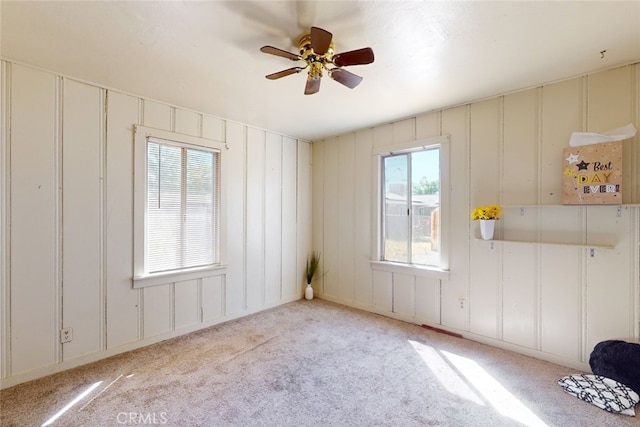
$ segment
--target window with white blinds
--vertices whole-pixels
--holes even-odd
[[[146,146],[145,267],[145,274],[168,272],[197,267],[210,266],[219,262],[219,235],[220,153],[216,150],[192,146],[148,136]]]

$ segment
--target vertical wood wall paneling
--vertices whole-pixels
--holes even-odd
[[[0,61],[0,379],[8,376],[10,371],[10,316],[11,308],[9,304],[10,299],[9,286],[9,267],[10,263],[9,254],[9,217],[8,213],[9,207],[9,189],[10,167],[9,140],[10,134],[9,130],[10,116],[9,100],[11,99],[10,90],[10,64],[4,61]]]
[[[422,276],[415,276],[415,315],[421,324],[428,324],[435,325],[440,324],[441,320],[440,319],[440,280],[434,278]]]
[[[324,235],[323,231],[324,221],[324,202],[325,198],[324,183],[325,172],[324,165],[324,161],[325,141],[317,142],[312,143],[312,184],[312,199],[311,203],[312,209],[312,249],[321,252],[320,270],[324,273],[326,270],[326,259],[324,253]],[[324,293],[324,287],[325,275],[321,274],[318,278],[314,280],[314,291],[320,294]],[[305,253],[305,259],[309,255]]]
[[[372,198],[373,192],[378,191],[378,187],[372,181],[373,172],[372,167],[373,134],[371,130],[365,130],[355,133],[355,156],[353,168],[355,177],[354,190],[354,269],[355,291],[355,301],[357,305],[368,307],[372,305],[372,277],[370,261],[375,256],[370,252],[375,228],[375,219],[372,215]]]
[[[538,140],[538,114],[537,95],[538,89],[533,89],[504,96],[504,152],[502,169],[504,178],[503,183],[503,204],[512,205],[522,204],[529,205],[537,203]]]
[[[416,293],[415,289],[416,285],[415,276],[411,274],[393,273],[393,312],[410,318],[415,317],[416,313],[415,307]]]
[[[146,338],[164,333],[173,329],[174,323],[173,283],[143,288],[143,336]],[[173,127],[173,110],[170,106],[147,100],[143,100],[143,123],[145,126],[152,127],[163,130],[171,131]]]
[[[282,285],[283,241],[283,225],[282,221],[283,201],[282,189],[283,147],[282,136],[267,132],[266,137],[265,152],[263,156],[265,165],[264,186],[264,277],[265,301],[266,305],[272,305],[281,300],[283,293]]]
[[[561,246],[545,246],[541,248],[540,259],[541,311],[541,350],[548,353],[557,355],[572,360],[581,360],[582,324],[582,274],[581,262],[584,250],[580,248]],[[559,212],[558,218],[562,220],[568,216],[565,212]],[[542,222],[542,226],[551,225],[550,222]],[[578,228],[582,224],[578,223]]]
[[[594,206],[587,208],[587,218],[588,242],[595,241],[602,235],[606,235],[617,243],[615,249],[611,250],[596,249],[593,257],[587,254],[587,292],[586,349],[585,358],[587,358],[594,346],[600,341],[615,338],[624,339],[633,335],[633,287],[634,279],[631,275],[633,270],[632,263],[638,263],[638,259],[633,260],[630,256],[633,252],[632,243],[633,230],[632,217],[627,210],[623,209],[621,217],[617,217],[617,206]]]
[[[173,317],[172,284],[166,284],[155,286],[147,287],[143,289],[143,337],[147,338],[171,331],[173,328]]]
[[[636,134],[631,144],[633,148],[632,152],[634,160],[632,166],[632,177],[635,177],[633,184],[632,199],[631,198],[632,203],[640,203],[640,135]],[[640,129],[640,64],[635,64],[633,67],[633,77],[634,101],[633,108],[635,113],[635,117],[634,121],[636,129]],[[640,322],[640,301],[638,307],[639,312],[638,317]]]
[[[139,123],[139,98],[114,92],[108,90],[107,95],[106,187],[106,329],[107,349],[140,339],[140,323],[141,309],[140,305],[141,289],[132,289],[133,227],[133,190],[132,186],[133,168],[133,124]]]
[[[337,194],[338,208],[337,238],[338,242],[338,295],[341,300],[353,303],[355,299],[354,252],[355,247],[354,236],[354,226],[359,217],[355,209],[355,170],[354,166],[356,162],[355,151],[355,133],[350,133],[338,138],[338,190]]]
[[[540,181],[540,201],[541,205],[562,204],[563,149],[569,147],[569,142],[572,132],[582,131],[583,127],[582,112],[583,108],[582,85],[583,79],[577,78],[542,87],[542,141],[540,162],[541,166]]]
[[[202,137],[205,138],[223,142],[226,141],[226,130],[225,121],[221,119],[211,116],[203,115],[201,119],[202,123]]]
[[[634,259],[639,260],[633,264],[636,271],[634,276],[635,288],[635,319],[634,323],[635,337],[640,339],[640,209],[635,209],[635,215],[636,239],[634,244],[635,252]],[[634,157],[633,172],[632,176],[635,176],[635,190],[632,201],[635,203],[640,203],[640,136],[636,134],[633,145],[634,149]],[[633,75],[634,81],[634,95],[635,127],[640,129],[640,64],[633,64],[634,71]]]
[[[469,171],[469,105],[442,111],[442,134],[449,134],[451,138],[450,157],[450,204],[451,208],[450,217],[450,275],[449,280],[442,280],[441,297],[441,320],[443,325],[467,331],[469,327],[468,309],[468,303],[463,310],[459,308],[459,299],[469,300],[469,292],[470,274],[469,267],[470,251],[469,246],[470,238],[468,225],[470,220]]]
[[[170,331],[172,327],[191,323],[200,303],[202,320],[213,322],[228,315],[238,315],[245,307],[246,242],[247,154],[246,126],[108,91],[106,146],[97,152],[106,158],[106,202],[102,226],[106,267],[106,345],[110,347]],[[4,148],[7,178],[2,185],[6,224],[10,220],[13,239],[1,241],[11,275],[0,287],[5,299],[0,327],[5,335],[0,376],[16,375],[60,362],[59,330],[64,311],[79,312],[62,293],[62,254],[68,199],[78,197],[78,192],[64,195],[58,189],[71,174],[82,175],[82,165],[74,164],[63,174],[63,142],[89,125],[78,123],[63,124],[61,114],[77,106],[64,104],[57,76],[19,65],[7,64],[2,68]],[[537,348],[527,322],[539,319],[542,351],[575,360],[576,346],[582,347],[582,362],[587,361],[592,346],[604,337],[638,334],[638,208],[623,209],[621,218],[616,216],[615,207],[563,207],[559,208],[527,208],[503,223],[505,237],[552,239],[576,238],[596,243],[610,236],[619,245],[613,250],[597,249],[591,258],[588,249],[545,247],[532,251],[538,258],[527,261],[529,254],[504,243],[503,265],[509,264],[504,274],[514,278],[520,269],[533,269],[539,277],[533,284],[519,282],[525,292],[507,285],[504,297],[509,340]],[[229,164],[229,263],[227,275],[201,279],[201,290],[193,300],[192,288],[169,284],[138,290],[131,289],[132,201],[132,122],[167,130],[198,129],[203,136],[230,142],[227,160]],[[534,171],[534,185],[525,189],[533,198],[514,199],[509,171],[503,170],[504,204],[558,203],[559,180],[544,171],[559,167],[558,154],[573,130],[602,131],[640,120],[638,79],[640,68],[637,64],[533,90],[534,106],[525,102],[531,91],[505,96],[507,108],[522,108],[521,113],[506,114],[504,164],[525,158],[524,167]],[[438,112],[355,133],[355,160],[370,147],[441,133],[451,134],[452,199],[451,278],[442,284],[442,303],[420,293],[439,293],[439,280],[415,277],[415,317],[442,318],[443,325],[463,330],[469,319],[457,307],[459,297],[467,297],[476,268],[467,263],[470,247],[468,211],[475,195],[469,187],[476,174],[467,172],[476,160],[471,153],[475,118],[474,105]],[[340,164],[338,138],[313,145],[313,180],[306,178],[314,197],[302,198],[304,175],[311,158],[311,145],[297,142],[297,233],[298,275],[304,270],[304,234],[311,232],[314,248],[338,250],[339,196],[337,176],[344,166]],[[356,302],[360,301],[360,285],[366,302],[368,291],[375,311],[392,311],[394,302],[393,274],[357,266],[359,242],[353,242],[354,276],[357,282],[370,275],[369,283],[355,286]],[[637,138],[625,144],[625,203],[637,203],[640,194]],[[522,155],[519,144],[506,133],[530,135],[529,126],[542,135],[534,138],[533,159]],[[518,319],[510,304],[532,299],[533,317],[525,310]],[[354,216],[362,190],[358,170],[354,171]],[[315,217],[312,231],[304,231],[304,208]],[[342,299],[342,291],[334,280],[332,298]],[[336,257],[326,264],[337,274],[340,262]],[[396,307],[405,313],[405,301],[400,290]],[[563,301],[582,299],[584,304],[563,305]],[[281,180],[285,180],[285,156],[283,147]],[[586,336],[582,343],[574,331],[581,329]],[[284,222],[285,189],[283,181],[282,208]],[[85,84],[67,82],[70,86],[84,88]],[[144,319],[144,336],[137,331]],[[283,230],[282,272],[285,263]],[[66,97],[92,98],[64,93]],[[563,323],[564,332],[558,332],[558,323]],[[422,298],[429,304],[417,304]]]
[[[393,274],[387,271],[373,270],[373,283],[372,298],[375,311],[388,312],[393,312]]]
[[[579,248],[552,246],[541,246],[540,251],[540,276],[541,298],[540,320],[541,350],[553,354],[573,360],[581,360],[582,324],[582,265],[584,251]],[[579,78],[544,86],[542,90],[542,129],[541,146],[540,197],[541,205],[562,204],[563,149],[569,146],[569,140],[572,132],[583,130],[583,78]],[[569,242],[582,243],[583,225],[581,207],[543,207],[539,209],[540,239],[545,242]]]
[[[386,145],[393,144],[394,140],[394,131],[393,125],[389,124],[384,124],[373,128],[373,144],[375,149],[380,148]]]
[[[630,287],[633,282],[629,277],[630,262],[639,262],[629,260],[626,255],[631,248],[629,245],[630,215],[615,216],[614,207],[588,207],[587,212],[587,242],[595,241],[602,233],[617,240],[616,250],[610,251],[598,250],[595,257],[587,257],[587,317],[585,351],[584,357],[587,358],[593,347],[598,341],[614,336],[623,338],[631,334],[629,313],[630,295],[634,292]],[[632,66],[627,66],[588,76],[588,100],[588,131],[601,132],[630,123],[633,119],[634,103],[632,99]],[[630,169],[633,164],[628,154],[633,140],[623,141],[623,202],[629,202],[633,199],[624,187],[631,182]]]
[[[536,348],[537,302],[537,253],[535,245],[523,245],[515,243],[504,243],[503,254],[503,331],[503,340],[530,348]]]
[[[633,337],[640,340],[640,209],[635,208],[632,213],[635,230],[635,238],[633,246],[634,250],[632,254],[632,266],[635,270],[633,277],[632,283],[634,283],[633,288],[633,299],[635,303],[633,331],[634,332]]]
[[[306,188],[303,194],[298,194],[297,176],[298,172],[297,145],[309,145],[285,136],[282,140],[282,162],[280,191],[282,200],[281,207],[281,215],[279,219],[281,226],[281,290],[283,299],[288,300],[299,297],[302,279],[298,274],[298,257],[303,256],[307,254],[307,248],[303,246],[298,253],[297,247],[298,243],[297,210],[298,196],[310,197],[310,189]],[[300,230],[300,239],[306,234],[307,230]],[[310,234],[311,223],[307,223],[307,229]],[[310,183],[307,179],[306,183]]]
[[[264,212],[265,166],[265,132],[254,128],[248,127],[247,134],[246,205],[246,276],[247,308],[256,308],[264,304],[265,298],[264,276],[265,268],[265,244],[264,240],[265,234]]]
[[[471,208],[500,203],[500,167],[501,155],[500,151],[502,132],[501,97],[473,104],[470,108],[470,193]],[[490,245],[486,242],[473,239],[470,243],[470,269],[474,272],[470,284],[468,305],[471,332],[498,339],[500,330],[499,319],[502,305],[500,284],[501,280],[499,263],[501,260],[502,244]],[[479,221],[471,221],[470,236],[479,236]]]
[[[104,294],[102,286],[102,200],[103,168],[102,164],[104,103],[101,89],[66,79],[64,83],[63,96],[63,156],[62,160],[63,180],[63,263],[62,326],[73,328],[73,341],[63,344],[63,356],[64,360],[99,351],[103,343],[102,337]]]
[[[50,74],[13,64],[11,68],[11,123],[10,160],[11,166],[10,189],[11,204],[9,208],[11,221],[10,260],[11,281],[10,285],[11,329],[11,375],[58,362],[60,316],[59,311],[59,240],[58,193],[59,151],[57,131],[57,78]]]
[[[424,139],[441,135],[440,122],[440,112],[432,112],[425,114],[416,117],[416,140]]]
[[[200,321],[199,285],[200,280],[193,279],[175,283],[174,294],[174,329],[179,329],[195,325]]]
[[[224,276],[221,275],[217,276],[204,277],[201,282],[202,318],[202,322],[207,323],[211,323],[217,319],[219,319],[225,315],[224,284],[223,286]]]
[[[245,249],[246,245],[245,238],[245,223],[246,213],[244,204],[246,191],[246,128],[240,124],[229,122],[226,129],[226,135],[228,147],[226,159],[228,164],[227,171],[227,239],[228,261],[227,273],[225,282],[226,314],[236,314],[246,309],[246,295],[245,278],[246,266]]]
[[[0,377],[21,378],[63,368],[74,360],[99,357],[101,352],[128,344],[134,347],[167,335],[240,315],[247,309],[246,274],[257,262],[264,265],[266,255],[272,270],[259,272],[259,298],[251,311],[265,307],[263,276],[269,276],[269,306],[299,297],[306,255],[311,248],[312,181],[311,143],[269,133],[269,151],[265,151],[264,131],[249,130],[246,126],[117,92],[3,61],[1,71],[1,97],[2,133],[0,143],[2,159],[0,222],[3,276],[0,281],[2,316],[0,320]],[[227,187],[228,231],[227,274],[137,289],[132,289],[133,227],[133,125],[139,123],[149,127],[226,142]],[[63,346],[60,342],[60,327],[74,327],[74,340]],[[256,217],[260,224],[258,234],[261,244],[247,247]],[[247,162],[258,163],[260,171],[253,169],[247,181]],[[277,241],[279,247],[265,251],[264,240]],[[247,140],[254,142],[258,133],[263,146],[248,146]],[[255,195],[260,198],[256,206],[248,206]],[[10,217],[14,239],[8,239]],[[250,248],[260,248],[257,258]],[[247,220],[247,212],[259,214]]]
[[[538,111],[538,88],[504,96],[503,197],[503,203],[507,205],[522,204],[530,205],[537,203],[539,118]],[[538,296],[538,250],[536,246],[505,243],[503,250],[503,337],[505,341],[533,348],[537,348]],[[504,228],[503,233],[506,239],[525,240],[537,240],[538,220],[538,211],[533,209],[521,211],[514,215],[507,215],[501,220]]]
[[[399,121],[391,123],[393,139],[387,143],[398,144],[410,142],[416,139],[416,118],[409,118]]]
[[[601,131],[639,120],[639,65],[635,65],[539,87],[452,109],[432,113],[356,132],[355,197],[359,197],[367,185],[371,187],[370,211],[375,214],[376,183],[361,182],[359,169],[368,146],[379,148],[387,144],[448,133],[451,143],[451,184],[448,190],[451,198],[450,279],[442,281],[420,276],[414,277],[415,319],[463,330],[541,351],[551,356],[584,364],[597,337],[606,335],[629,336],[640,330],[640,291],[637,255],[637,208],[624,208],[621,219],[605,219],[607,207],[551,206],[562,203],[562,149],[566,148],[572,131]],[[314,175],[314,195],[322,195],[322,200],[315,202],[321,208],[323,219],[314,218],[314,242],[322,242],[324,248],[333,247],[335,234],[340,234],[343,209],[340,194],[333,191],[336,159],[335,145],[351,138],[351,133],[314,143],[314,163],[323,162],[322,173]],[[368,288],[373,312],[408,312],[406,277],[379,270],[369,270],[370,279],[355,267],[356,298],[354,303],[343,296],[341,288],[331,297],[366,309]],[[589,250],[568,246],[534,245],[495,242],[492,250],[487,242],[475,242],[476,224],[469,225],[468,211],[477,204],[495,202],[505,206],[497,237],[516,240],[567,243],[619,243],[615,250],[596,249],[594,258],[589,257]],[[635,185],[639,150],[632,146],[631,164],[625,179]],[[376,218],[372,218],[368,238],[376,239]],[[327,213],[333,215],[336,193],[339,200],[337,219],[327,219]],[[620,311],[608,321],[604,312],[613,306]],[[468,299],[469,313],[458,308],[459,299]],[[357,266],[359,231],[355,232],[354,258]],[[338,172],[347,159],[338,151]],[[369,257],[377,250],[375,242],[369,241]],[[630,194],[634,203],[638,190],[633,187]],[[479,172],[483,164],[490,165],[486,174]],[[340,258],[347,251],[339,244]],[[629,150],[625,142],[625,163]]]
[[[339,185],[338,178],[338,142],[337,138],[333,138],[324,142],[323,162],[324,170],[323,199],[323,257],[324,261],[323,294],[330,298],[335,299],[339,297],[339,249],[338,228],[339,206],[337,198]]]
[[[202,115],[198,113],[181,109],[175,109],[174,114],[174,132],[199,137],[201,137],[202,129]]]
[[[296,248],[297,256],[295,282],[295,290],[297,295],[301,295],[301,291],[305,285],[306,258],[308,253],[310,253],[315,244],[313,240],[313,222],[312,218],[315,213],[314,205],[315,201],[313,197],[314,193],[313,170],[313,144],[298,140],[296,147],[297,147],[297,191],[296,214],[297,233]],[[319,279],[322,280],[322,261],[321,259],[320,269],[321,273]]]
[[[588,76],[588,132],[602,132],[632,123],[634,119],[633,78],[632,74],[633,66],[627,66]],[[637,180],[637,170],[635,176],[632,175],[633,169],[633,146],[638,140],[638,135],[634,138],[623,141],[623,183],[622,187],[623,203],[633,203],[633,182]]]
[[[173,127],[173,119],[172,108],[168,105],[145,99],[143,102],[143,122],[144,126],[150,127],[167,131],[171,131]]]

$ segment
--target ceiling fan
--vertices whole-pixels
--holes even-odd
[[[287,58],[293,61],[303,60],[307,64],[303,67],[297,66],[282,71],[267,75],[266,78],[272,80],[298,73],[308,68],[308,74],[305,89],[305,95],[313,94],[319,91],[321,78],[324,70],[334,80],[353,90],[363,79],[363,78],[342,68],[346,66],[368,64],[374,62],[374,54],[372,49],[368,47],[342,53],[335,54],[331,33],[319,27],[311,27],[310,34],[304,35],[299,42],[299,55],[271,46],[263,46],[260,50],[265,53]]]

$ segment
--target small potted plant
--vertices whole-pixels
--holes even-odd
[[[491,240],[493,237],[495,226],[495,221],[498,220],[502,212],[501,207],[497,205],[491,205],[485,207],[481,206],[476,208],[472,211],[471,218],[480,221],[480,227],[481,235],[484,240]]]
[[[309,300],[313,299],[313,289],[311,285],[313,279],[317,272],[319,266],[320,260],[320,253],[313,251],[307,259],[305,273],[307,286],[305,290],[305,299]]]

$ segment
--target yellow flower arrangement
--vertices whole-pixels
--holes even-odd
[[[485,207],[481,206],[474,209],[471,215],[472,220],[497,220],[501,214],[502,210],[500,206],[496,205],[491,205]]]

